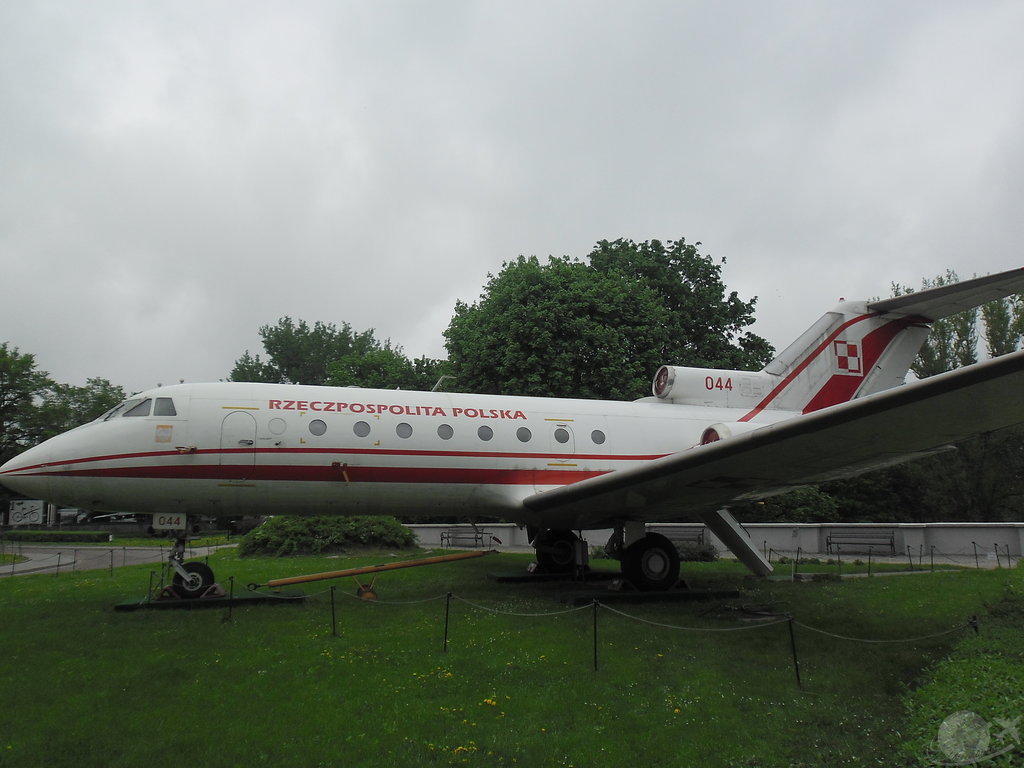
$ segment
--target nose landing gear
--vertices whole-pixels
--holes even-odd
[[[187,540],[187,531],[178,531],[176,535],[176,539],[168,560],[170,568],[174,571],[172,586],[165,588],[160,596],[165,598],[194,599],[208,597],[222,597],[226,592],[215,581],[213,570],[206,564],[201,562],[184,562]]]

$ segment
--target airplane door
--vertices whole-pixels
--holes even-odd
[[[232,411],[223,419],[222,426],[220,462],[223,468],[229,467],[238,472],[232,474],[232,478],[243,480],[251,478],[255,464],[256,420],[251,414],[244,411]]]

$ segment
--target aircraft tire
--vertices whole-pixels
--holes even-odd
[[[550,529],[542,532],[537,538],[535,543],[538,564],[545,573],[568,573],[572,571],[574,564],[576,542],[580,539],[571,531]]]
[[[654,533],[648,533],[641,539],[632,544],[622,552],[621,565],[622,575],[640,591],[662,591],[672,588],[679,581],[679,555],[673,543],[664,536]]]
[[[173,584],[182,597],[189,598],[200,597],[208,588],[214,584],[214,575],[212,569],[204,563],[198,562],[184,563],[183,568],[191,575],[187,581],[177,572],[173,578]]]

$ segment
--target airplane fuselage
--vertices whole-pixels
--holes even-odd
[[[216,515],[297,514],[370,514],[494,516],[530,525],[546,525],[521,505],[523,499],[542,491],[644,463],[695,446],[710,425],[736,422],[744,408],[680,405],[649,399],[634,402],[518,397],[246,383],[175,385],[141,393],[118,411],[31,449],[6,466],[3,480],[27,494],[94,511]],[[772,411],[772,421],[794,415]]]

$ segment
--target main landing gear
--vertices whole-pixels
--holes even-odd
[[[660,591],[670,589],[678,583],[680,562],[675,545],[663,535],[646,532],[643,523],[629,523],[616,528],[606,547],[606,552],[612,557],[619,560],[623,579],[640,591]],[[587,568],[587,544],[578,536],[569,530],[545,529],[535,533],[532,539],[537,555],[538,569],[545,573],[572,573],[582,576]]]
[[[172,581],[175,596],[185,599],[192,599],[223,594],[223,590],[215,582],[213,570],[203,562],[184,562],[187,540],[187,531],[176,531],[176,539],[169,558],[169,564],[174,573]]]

